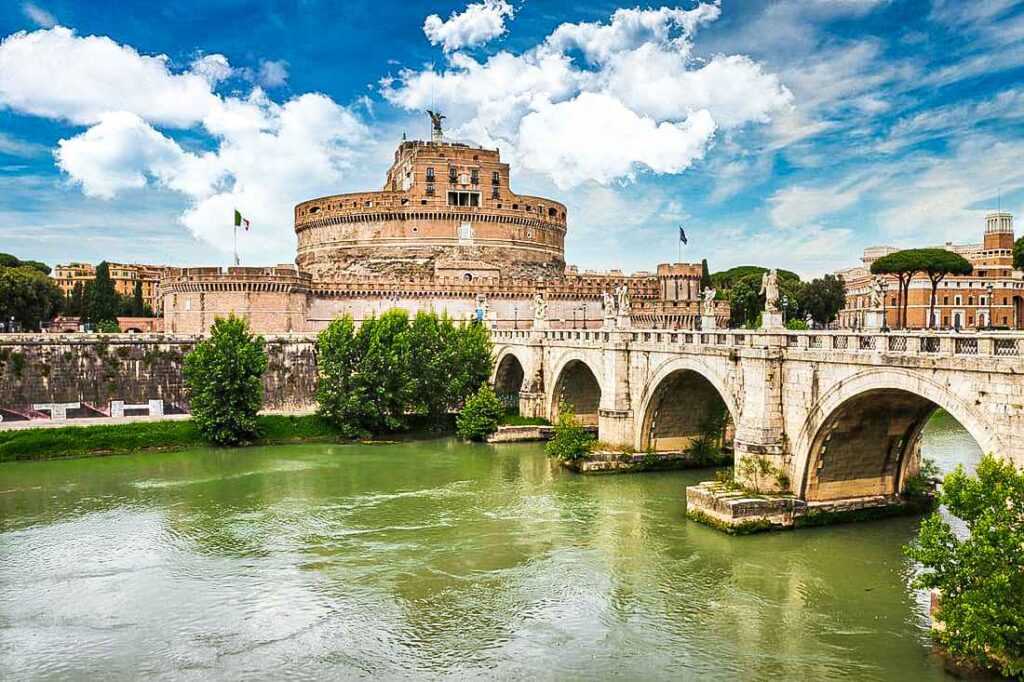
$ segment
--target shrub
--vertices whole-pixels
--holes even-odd
[[[585,457],[590,451],[595,441],[594,436],[585,429],[576,418],[573,408],[565,403],[560,405],[558,418],[554,426],[554,436],[545,446],[545,450],[548,455],[564,461],[575,460]]]
[[[111,334],[115,334],[120,332],[119,324],[114,320],[99,320],[94,327],[98,333]]]
[[[468,440],[482,441],[497,430],[502,415],[503,407],[490,384],[484,384],[467,402],[458,415],[456,422],[457,432],[460,437]]]
[[[264,337],[252,335],[245,321],[232,316],[226,319],[218,318],[213,325],[210,338],[198,343],[185,359],[183,371],[186,388],[189,394],[192,416],[202,436],[210,442],[220,445],[234,445],[254,440],[259,434],[256,417],[263,400],[262,376],[267,365]]]
[[[923,459],[917,473],[907,479],[904,489],[904,494],[909,497],[923,497],[931,495],[935,489],[934,481],[938,478],[940,471],[935,462],[929,459]]]
[[[925,570],[916,579],[914,586],[939,590],[940,596],[935,618],[945,626],[934,634],[953,657],[987,668],[997,669],[1007,677],[1024,677],[1024,473],[1017,471],[1013,464],[988,455],[981,460],[975,477],[968,476],[961,467],[945,477],[938,499],[951,513],[963,521],[969,533],[961,538],[939,512],[933,513],[922,522],[916,542],[904,549],[909,556],[922,564]]]
[[[798,318],[788,319],[785,325],[787,330],[800,331],[805,331],[809,329],[809,326],[806,321]]]

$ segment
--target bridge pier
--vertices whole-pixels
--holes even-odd
[[[602,362],[603,370],[602,391],[598,425],[598,439],[610,445],[633,448],[636,432],[630,394],[630,366],[629,335],[620,331],[610,333],[610,340],[604,344]]]
[[[783,351],[779,342],[784,337],[766,336],[762,341],[764,348],[760,352],[746,353],[741,366],[744,390],[734,443],[734,478],[738,484],[763,492],[787,492],[793,479],[786,450],[782,388],[783,366]]]

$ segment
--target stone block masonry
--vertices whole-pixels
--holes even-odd
[[[187,411],[188,400],[184,390],[182,368],[185,356],[201,338],[189,335],[143,335],[41,334],[37,335],[8,335],[0,337],[0,412],[6,420],[35,414],[34,405],[46,403],[81,403],[82,407],[68,416],[84,416],[75,412],[86,411],[90,417],[109,413],[112,400],[141,405],[152,400],[162,400],[168,412]],[[315,405],[316,368],[314,335],[290,335],[267,336],[268,369],[264,376],[264,405],[266,409],[290,411],[308,410]]]

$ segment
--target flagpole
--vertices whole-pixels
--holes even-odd
[[[233,225],[234,250],[234,264],[236,267],[240,265],[237,247],[237,225]]]

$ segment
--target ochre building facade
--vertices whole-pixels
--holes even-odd
[[[183,268],[160,283],[166,332],[205,333],[216,318],[232,314],[248,319],[255,330],[265,333],[316,332],[340,316],[349,315],[359,321],[393,308],[444,313],[456,319],[480,319],[495,328],[599,328],[614,318],[621,321],[620,309],[608,310],[618,288],[628,289],[628,324],[694,329],[700,321],[700,264],[660,264],[654,273],[583,272],[565,263],[564,246],[568,223],[566,206],[552,199],[513,193],[509,183],[509,165],[502,162],[498,151],[440,140],[401,142],[381,190],[320,197],[297,204],[294,212],[297,252],[295,263],[269,267]],[[724,325],[729,315],[727,304],[719,302],[715,311],[718,324]]]
[[[945,248],[961,255],[973,265],[973,274],[965,276],[949,276],[940,283],[937,291],[934,324],[929,324],[929,310],[931,299],[931,283],[923,272],[912,279],[908,301],[907,324],[908,328],[973,329],[992,326],[1017,330],[1024,329],[1024,272],[1014,269],[1012,251],[1015,237],[1012,214],[1000,211],[987,214],[982,243],[960,245],[949,243],[937,248]],[[861,265],[837,272],[846,282],[846,305],[839,315],[839,324],[842,328],[863,329],[870,314],[872,276],[869,268],[875,260],[895,251],[893,247],[882,246],[865,249]],[[898,287],[895,277],[886,277],[884,303],[886,323],[891,328],[898,326]]]

